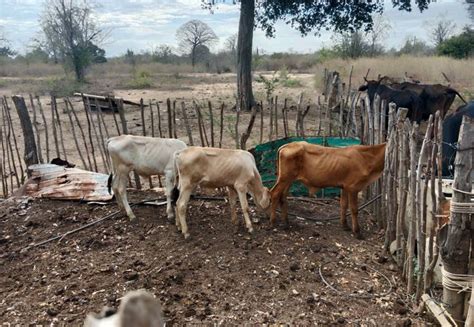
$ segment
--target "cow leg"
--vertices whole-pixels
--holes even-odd
[[[288,212],[288,199],[287,199],[291,185],[288,185],[288,186],[284,191],[282,195],[281,197],[280,195],[280,205],[282,209],[281,216],[283,222],[285,223],[286,227],[289,227]]]
[[[354,235],[357,239],[362,239],[362,237],[359,226],[358,221],[358,197],[357,199],[358,192],[348,192],[349,202],[351,211],[352,223],[352,231]]]
[[[228,192],[229,196],[229,201],[231,213],[231,220],[234,225],[238,225],[238,221],[236,211],[236,200],[238,195],[234,188],[230,187],[227,187]]]
[[[249,208],[246,193],[247,195],[247,188],[244,186],[237,186],[236,189],[242,209],[245,221],[246,226],[250,234],[251,233],[253,232],[253,229],[249,215]]]
[[[277,184],[272,188],[271,193],[271,209],[270,222],[270,226],[274,226],[276,219],[276,211],[282,203],[282,197],[284,196],[285,190],[286,189],[290,187],[286,185],[283,185],[283,183],[277,182]]]
[[[185,238],[186,239],[191,235],[188,233],[188,229],[186,221],[186,211],[188,202],[190,198],[192,192],[192,188],[188,187],[183,187],[180,191],[180,195],[177,201],[176,209],[177,215],[176,219],[178,220],[179,218],[179,223],[181,227],[181,231]],[[177,224],[178,226],[178,221]]]
[[[117,174],[114,178],[112,183],[112,187],[115,195],[116,195],[117,201],[121,207],[125,209],[127,215],[131,221],[135,220],[136,218],[129,205],[126,192],[127,181],[128,172],[117,169]]]
[[[167,201],[167,209],[166,207],[167,216],[168,220],[172,220],[174,218],[174,214],[171,202],[171,193],[173,189],[174,185],[174,176],[172,171],[165,171],[165,193]]]
[[[340,205],[340,220],[343,230],[350,230],[350,229],[347,223],[346,216],[347,208],[349,203],[348,197],[348,193],[343,189],[341,190]]]

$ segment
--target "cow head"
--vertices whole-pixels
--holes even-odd
[[[366,84],[360,86],[358,90],[362,92],[363,91],[367,91],[367,93],[371,102],[372,102],[375,96],[377,89],[378,88],[380,84],[380,80],[368,80],[364,77]]]
[[[270,207],[271,201],[271,194],[268,188],[267,187],[263,187],[261,195],[258,199],[254,199],[257,201],[255,201],[258,208],[259,209],[264,212],[267,212]]]

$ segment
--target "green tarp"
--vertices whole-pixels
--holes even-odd
[[[360,140],[355,138],[323,137],[310,137],[306,138],[300,137],[290,137],[261,144],[250,150],[254,156],[256,160],[257,167],[261,175],[264,185],[270,188],[275,184],[277,176],[276,169],[277,152],[280,147],[285,144],[297,141],[305,141],[309,143],[331,147],[345,147],[360,144]],[[294,196],[308,196],[308,190],[301,182],[294,182],[290,189],[290,194]],[[339,195],[340,192],[339,188],[326,188],[319,191],[315,196],[322,197],[331,197]]]

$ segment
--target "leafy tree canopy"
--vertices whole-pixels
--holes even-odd
[[[469,27],[465,27],[463,32],[459,35],[452,37],[440,44],[437,49],[439,55],[445,55],[460,59],[468,57],[474,55],[474,29]]]
[[[331,0],[327,1],[301,0],[256,0],[255,9],[256,25],[266,32],[266,36],[273,37],[275,33],[274,25],[279,20],[283,21],[299,31],[302,35],[306,35],[312,32],[318,33],[321,29],[332,30],[339,32],[347,31],[352,32],[363,29],[367,31],[372,29],[373,25],[373,15],[382,13],[385,5],[385,1],[350,1],[346,0],[340,1]],[[412,11],[414,5],[421,11],[427,9],[430,0],[392,0],[392,5],[400,10]],[[228,1],[208,0],[202,0],[203,7],[207,8],[211,8],[219,2],[226,2]]]

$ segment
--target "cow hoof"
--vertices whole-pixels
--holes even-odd
[[[343,224],[345,225],[342,225],[342,229],[345,231],[350,231],[351,229],[347,224]]]
[[[248,231],[251,235],[254,231],[254,230],[251,226],[249,229],[248,227]]]
[[[189,233],[185,233],[184,235],[184,239],[187,240],[190,238],[190,234]]]

